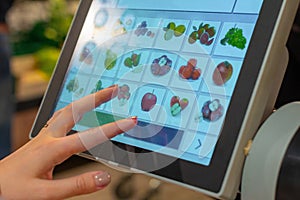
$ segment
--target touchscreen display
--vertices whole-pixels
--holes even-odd
[[[94,0],[91,5],[75,49],[63,84],[57,102],[55,111],[75,100],[114,84],[119,84],[119,93],[117,97],[90,112],[74,127],[74,131],[80,131],[119,119],[131,116],[138,116],[139,122],[135,129],[112,138],[116,142],[178,158],[195,163],[209,166],[211,159],[214,155],[214,150],[226,118],[226,114],[258,17],[262,4],[262,0],[219,0],[201,1],[197,0],[175,1],[153,0]]]

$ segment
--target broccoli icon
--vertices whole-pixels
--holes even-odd
[[[228,44],[234,47],[236,47],[242,50],[244,49],[247,41],[245,37],[243,35],[243,30],[239,28],[235,27],[233,27],[226,33],[225,37],[221,40],[221,44],[224,45]]]

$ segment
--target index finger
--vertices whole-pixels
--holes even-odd
[[[76,134],[71,135],[63,139],[67,140],[71,143],[73,144],[72,149],[74,152],[72,153],[78,153],[83,151],[88,150],[99,144],[104,142],[112,138],[121,133],[123,133],[133,128],[137,125],[137,117],[136,116],[132,117],[116,121],[93,128],[87,130]]]
[[[60,163],[68,157],[76,153],[88,150],[94,147],[99,144],[104,142],[117,135],[125,132],[133,128],[137,125],[137,121],[138,121],[137,117],[128,118],[116,121],[100,126],[89,129],[85,131],[70,135],[66,137],[61,138],[56,141],[56,145],[51,148],[55,148],[55,151],[52,151],[52,157],[50,158],[55,161],[54,165]]]
[[[84,114],[85,113],[97,107],[101,104],[106,102],[112,99],[117,96],[118,92],[118,88],[117,84],[112,86],[104,89],[75,101],[64,108],[56,112],[51,119],[47,122],[48,126],[47,129],[53,137],[61,137],[66,135],[66,133],[70,131],[74,126],[80,120]]]

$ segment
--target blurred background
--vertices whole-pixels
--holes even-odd
[[[10,63],[10,73],[8,82],[1,80],[6,80],[4,76],[8,71],[4,72],[0,65],[0,80],[1,98],[0,105],[1,109],[0,117],[1,121],[0,134],[0,159],[8,153],[17,149],[29,140],[28,136],[40,103],[49,81],[57,60],[59,56],[61,48],[65,39],[74,14],[78,6],[79,0],[15,0],[9,10],[8,9],[11,0],[8,0],[6,7],[1,7],[2,16],[7,11],[6,18],[0,21],[0,36],[1,47],[6,48],[0,51],[0,55],[8,56]],[[104,191],[91,195],[75,198],[73,199],[96,199],[100,198],[105,199],[211,199],[201,194],[169,183],[162,182],[144,175],[132,175],[112,169],[75,156],[56,168],[56,177],[60,178],[96,168],[104,168],[113,174],[113,183]],[[300,69],[299,65],[300,61],[300,36],[299,15],[298,15],[290,35],[288,46],[290,54],[290,61],[280,93],[276,105],[276,108],[293,101],[300,100],[300,84],[299,73]],[[3,45],[4,42],[8,35],[7,46]],[[4,63],[1,59],[1,65]],[[4,4],[5,0],[1,0]]]
[[[15,0],[7,15],[6,19],[10,32],[10,40],[12,52],[11,67],[11,72],[15,81],[15,94],[17,103],[25,103],[41,97],[50,78],[69,28],[74,14],[78,5],[78,0],[38,0]],[[16,108],[22,109],[21,105]]]

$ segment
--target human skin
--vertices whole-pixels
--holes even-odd
[[[73,177],[57,180],[53,180],[53,168],[74,154],[84,151],[117,135],[134,127],[137,123],[137,118],[133,117],[121,120],[85,131],[79,133],[66,136],[66,135],[85,113],[115,97],[118,93],[118,86],[112,86],[85,97],[70,104],[64,108],[56,112],[37,136],[22,147],[7,157],[0,161],[0,199],[8,200],[11,199],[29,199],[33,200],[38,199],[62,199],[78,195],[91,193],[102,189],[110,183],[110,176],[107,172],[99,171],[90,172]]]

